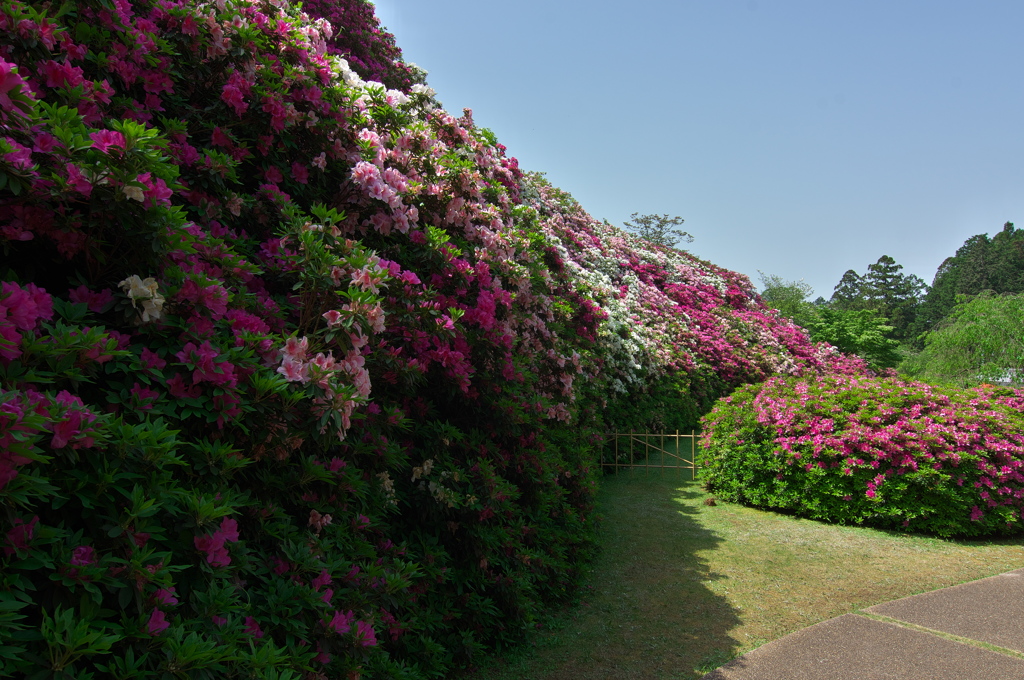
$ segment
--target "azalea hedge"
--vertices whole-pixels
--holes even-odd
[[[724,499],[826,521],[962,537],[1019,534],[1024,526],[1024,390],[986,387],[966,391],[897,379],[832,374],[805,378],[771,378],[762,384],[746,386],[720,401],[705,418],[699,474],[706,488]]]
[[[594,546],[593,504],[602,432],[643,400],[677,399],[690,419],[732,386],[771,374],[860,369],[766,312],[745,278],[599,225],[564,194],[523,173],[490,132],[440,109],[418,70],[406,64],[364,0],[307,3],[95,0],[64,4],[0,1],[0,590],[0,675],[47,677],[438,678],[522,637],[546,606],[568,598]]]
[[[333,27],[284,3],[118,2],[57,5],[7,2],[0,5],[2,291],[0,295],[0,500],[3,510],[0,660],[7,675],[134,677],[165,673],[193,677],[436,677],[518,637],[535,622],[539,606],[567,596],[592,546],[593,454],[585,426],[571,418],[572,379],[585,369],[554,297],[528,219],[515,231],[518,168],[485,133],[437,108],[427,87],[414,83],[401,92],[367,80],[330,49]],[[367,3],[354,3],[344,16],[366,16]]]
[[[581,327],[576,333],[584,335],[597,318],[598,363],[606,392],[596,397],[606,403],[602,413],[611,428],[645,429],[662,432],[696,427],[700,417],[723,395],[744,384],[761,381],[770,376],[824,373],[865,374],[868,368],[859,357],[840,354],[833,346],[812,343],[806,332],[765,305],[746,276],[724,269],[684,251],[649,242],[590,216],[569,194],[552,186],[541,176],[529,173],[524,184],[524,202],[536,210],[541,228],[550,243],[545,260],[553,278],[571,282],[566,296],[573,296],[574,320]]]

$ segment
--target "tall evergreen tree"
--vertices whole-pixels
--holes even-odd
[[[866,274],[862,281],[862,292],[867,308],[875,310],[889,321],[893,328],[893,336],[898,339],[904,339],[908,337],[924,292],[928,287],[920,278],[912,274],[908,275],[901,273],[902,265],[897,264],[891,256],[883,255],[876,263],[869,266]]]
[[[830,300],[831,306],[837,309],[845,310],[862,309],[863,307],[862,281],[860,276],[856,271],[851,269],[846,271],[840,281],[834,289],[834,292]]]
[[[865,276],[860,276],[855,270],[848,270],[835,288],[830,304],[833,309],[845,311],[873,310],[890,325],[893,338],[900,340],[910,337],[911,331],[922,296],[927,287],[923,280],[912,274],[902,274],[902,267],[891,256],[883,255],[877,262],[869,266]]]

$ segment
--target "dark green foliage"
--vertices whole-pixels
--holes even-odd
[[[835,288],[830,300],[831,305],[838,309],[853,309],[862,308],[863,303],[862,288],[862,280],[860,276],[856,271],[851,269],[846,271]]]
[[[707,385],[701,391],[699,382],[695,387],[693,376],[678,374],[671,376],[664,376],[647,384],[643,390],[636,390],[614,401],[604,410],[603,415],[608,430],[614,432],[641,431],[663,433],[690,431],[697,428],[700,417],[710,409],[714,398],[700,397],[697,393],[718,394],[726,393],[725,384]]]
[[[986,234],[973,235],[958,249],[955,255],[945,260],[938,269],[930,290],[924,298],[917,319],[912,328],[912,336],[920,341],[919,336],[932,329],[948,315],[956,304],[958,295],[974,296],[988,289],[996,293],[1024,293],[1024,230],[1014,228],[1013,223],[1007,222],[999,233],[991,238]]]

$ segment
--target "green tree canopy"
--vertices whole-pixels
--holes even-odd
[[[887,320],[892,327],[892,337],[901,340],[911,337],[916,314],[927,286],[917,275],[902,273],[902,267],[891,256],[883,255],[877,262],[869,266],[865,275],[861,277],[855,270],[847,270],[835,289],[830,302],[832,307],[839,310],[851,311],[868,309],[876,312]]]
[[[903,367],[906,373],[922,379],[965,386],[986,382],[1024,382],[1024,294],[1001,295],[985,292],[971,299],[961,296],[949,316],[924,337],[925,349]]]
[[[924,298],[912,329],[912,335],[916,337],[933,329],[947,317],[957,303],[957,295],[975,296],[988,289],[998,294],[1015,294],[1024,292],[1024,229],[1015,229],[1013,223],[1006,221],[1001,232],[990,238],[985,234],[975,235],[966,240],[953,256],[947,259],[939,266],[930,289]]]
[[[889,336],[893,328],[876,311],[868,309],[854,310],[844,310],[832,308],[819,309],[817,320],[810,325],[811,337],[814,342],[827,342],[845,353],[860,355],[874,371],[894,367],[900,362],[901,357],[898,351],[899,343]]]
[[[817,317],[817,306],[807,300],[813,293],[813,288],[802,280],[788,281],[777,275],[766,274],[759,271],[762,288],[760,295],[767,306],[777,310],[784,316],[791,319],[800,326],[807,328]]]
[[[634,212],[624,225],[627,230],[652,243],[674,248],[680,239],[690,244],[694,237],[687,232],[675,228],[683,224],[684,219],[678,216],[670,217],[666,214],[661,215],[651,214],[640,215]]]

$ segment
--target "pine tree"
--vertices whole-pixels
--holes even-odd
[[[840,281],[835,288],[832,296],[830,300],[831,305],[835,308],[844,310],[863,309],[862,281],[860,276],[856,271],[851,269],[846,271]]]
[[[927,288],[926,284],[916,275],[906,275],[901,273],[903,267],[888,255],[883,255],[876,263],[869,266],[866,274],[862,281],[862,294],[868,308],[874,310],[890,321],[895,339],[906,339],[910,333],[922,295]]]

